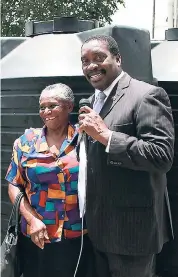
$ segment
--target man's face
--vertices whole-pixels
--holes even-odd
[[[82,66],[83,72],[86,78],[91,84],[95,89],[98,89],[102,91],[109,87],[110,85],[115,79],[119,74],[121,71],[121,59],[119,55],[115,56],[111,54],[108,48],[107,42],[103,41],[92,40],[87,43],[84,44],[81,50],[81,54]]]

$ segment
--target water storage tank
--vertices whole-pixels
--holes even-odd
[[[175,143],[174,162],[171,170],[167,173],[168,187],[173,223],[174,233],[175,237],[173,241],[168,243],[164,246],[163,250],[159,258],[159,271],[163,272],[159,275],[164,276],[163,274],[167,271],[168,272],[166,276],[178,276],[178,28],[175,28],[166,30],[166,40],[156,44],[152,49],[151,53],[152,57],[153,75],[158,81],[158,85],[164,88],[167,92],[169,96],[171,103],[173,111],[173,115],[175,124]]]
[[[1,48],[1,59],[11,52],[14,49],[28,38],[22,37],[2,37],[0,38]]]
[[[46,22],[31,22],[27,24],[26,31],[27,39],[1,60],[2,75],[1,73],[2,81],[2,130],[2,145],[1,149],[2,165],[2,238],[7,225],[7,219],[11,208],[8,200],[7,191],[7,185],[4,180],[5,174],[10,161],[13,141],[22,134],[25,128],[34,127],[40,127],[42,123],[38,115],[38,100],[40,92],[46,86],[58,82],[62,82],[68,85],[73,89],[76,99],[76,105],[71,120],[76,122],[78,109],[77,104],[82,97],[87,97],[92,94],[93,89],[85,79],[82,72],[80,56],[81,46],[84,40],[92,35],[101,34],[110,35],[114,37],[119,44],[122,57],[123,69],[135,78],[152,83],[151,49],[149,33],[144,30],[121,26],[112,26],[96,28],[96,22],[78,20],[74,18],[56,18],[52,21]]]

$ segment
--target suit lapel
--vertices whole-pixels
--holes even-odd
[[[93,107],[93,106],[95,99],[95,94],[94,94],[90,96],[89,99],[91,106],[92,109]]]
[[[130,83],[131,78],[126,72],[124,75],[115,86],[111,92],[109,96],[104,104],[103,108],[101,109],[100,114],[101,118],[104,119],[109,112],[110,114],[110,112],[119,100],[123,97],[125,93],[124,89],[128,87]]]

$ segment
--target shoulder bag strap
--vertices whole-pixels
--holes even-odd
[[[18,230],[18,226],[20,217],[19,210],[21,200],[24,195],[24,193],[23,192],[19,192],[18,195],[17,195],[13,205],[10,217],[8,223],[8,231],[11,226],[12,226],[12,222],[15,216],[15,231],[17,234]]]

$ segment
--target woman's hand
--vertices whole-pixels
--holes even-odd
[[[30,226],[30,231],[31,239],[39,248],[43,249],[44,247],[44,243],[45,239],[48,240],[49,240],[48,234],[46,229],[46,225],[39,219],[35,217],[33,217],[30,222],[29,224]]]
[[[45,240],[49,240],[48,234],[46,228],[46,226],[41,220],[37,218],[38,216],[37,212],[32,208],[27,197],[23,197],[20,204],[20,213],[23,215],[27,222],[30,227],[30,231],[31,239],[36,245],[42,249],[44,248],[44,242]],[[18,187],[16,187],[10,183],[9,182],[8,192],[12,203],[14,203],[15,200],[17,196],[20,191]]]

